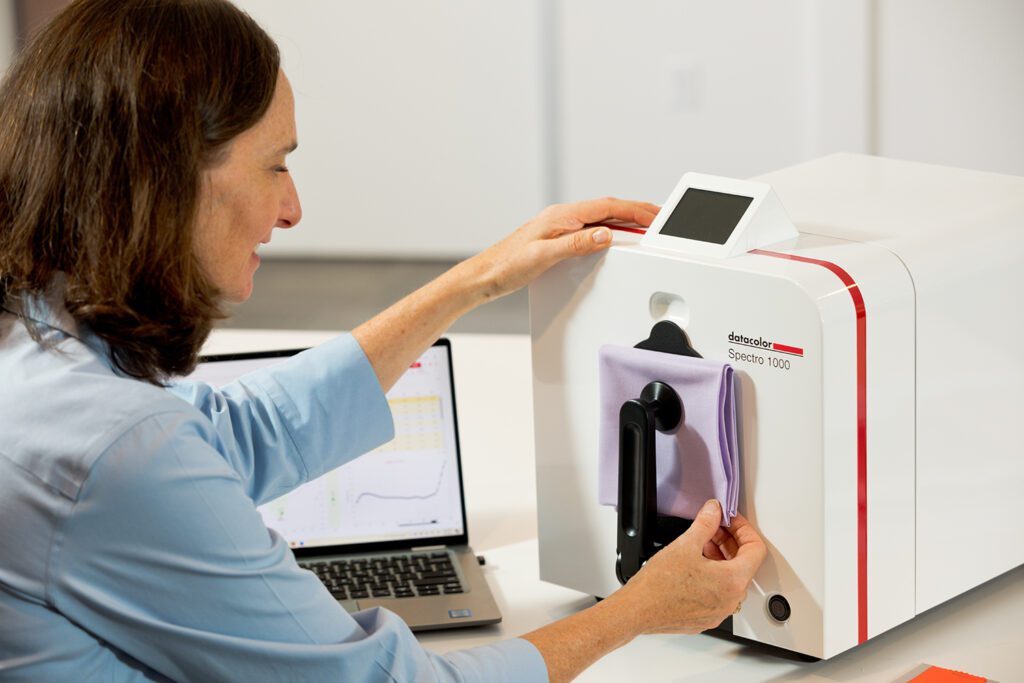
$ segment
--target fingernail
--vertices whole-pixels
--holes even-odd
[[[705,503],[703,507],[704,511],[711,513],[720,511],[720,507],[717,499],[710,499]]]
[[[602,228],[595,231],[592,235],[593,241],[600,244],[608,241],[610,237],[610,229]]]

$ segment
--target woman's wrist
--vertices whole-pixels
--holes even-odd
[[[640,596],[635,594],[628,586],[623,586],[596,605],[595,608],[601,608],[614,615],[614,620],[621,628],[620,641],[615,647],[621,647],[646,631],[644,620],[645,610]]]
[[[459,263],[445,275],[451,277],[455,284],[461,291],[461,296],[467,307],[466,312],[478,306],[498,298],[503,295],[494,275],[495,267],[491,255],[486,250]]]

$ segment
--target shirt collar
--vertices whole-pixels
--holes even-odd
[[[111,352],[109,344],[93,332],[87,325],[79,323],[67,310],[63,300],[66,286],[66,278],[63,274],[56,277],[44,294],[26,294],[9,296],[5,305],[12,308],[12,312],[41,325],[39,331],[44,340],[57,344],[67,338],[73,338],[79,340],[106,363],[108,367],[115,369],[111,359]]]

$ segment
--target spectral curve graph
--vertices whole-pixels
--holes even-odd
[[[374,498],[380,500],[426,500],[434,497],[439,493],[447,464],[447,460],[444,460],[440,469],[436,485],[431,493],[427,494],[414,495],[382,494],[369,491],[361,492],[355,499],[354,504],[358,504],[366,497]]]

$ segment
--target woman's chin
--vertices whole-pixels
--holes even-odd
[[[250,276],[245,283],[238,283],[233,287],[222,290],[222,299],[226,302],[233,305],[243,303],[249,299],[253,293],[254,285],[253,279]]]
[[[225,291],[224,297],[226,301],[232,304],[237,304],[245,302],[251,297],[254,287],[254,275],[260,264],[261,258],[254,252],[251,254],[248,272],[232,287]]]

